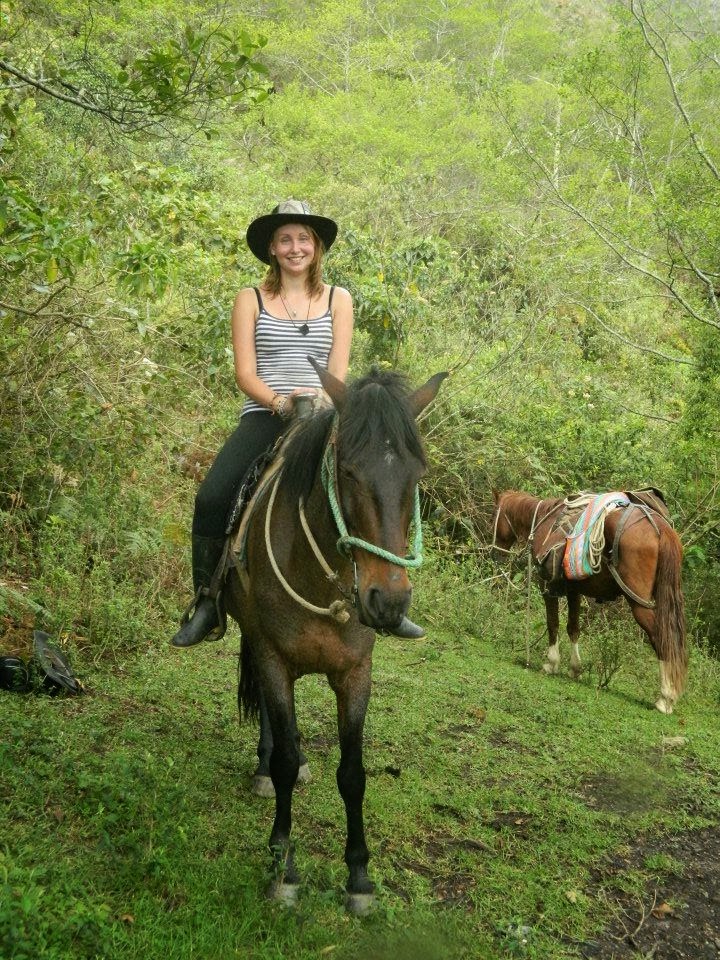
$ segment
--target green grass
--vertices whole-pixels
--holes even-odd
[[[305,958],[544,958],[579,957],[579,944],[608,919],[591,878],[593,867],[640,836],[687,829],[720,819],[720,746],[717,665],[694,650],[689,690],[671,718],[650,709],[657,692],[657,666],[626,617],[614,622],[627,650],[607,689],[600,689],[592,668],[578,682],[540,674],[543,645],[534,641],[530,670],[515,661],[524,654],[524,599],[511,597],[511,608],[483,587],[469,593],[461,572],[431,566],[418,581],[415,615],[432,629],[425,642],[377,641],[373,693],[365,732],[366,822],[373,877],[379,885],[378,910],[366,920],[350,919],[343,910],[344,814],[334,781],[338,757],[332,696],[322,678],[306,677],[298,683],[298,715],[314,779],[294,794],[294,834],[303,885],[299,907],[290,913],[264,900],[272,803],[249,794],[257,730],[237,723],[235,700],[237,632],[219,644],[178,652],[162,644],[113,665],[73,659],[89,691],[75,700],[0,692],[3,732],[0,748],[0,799],[4,828],[0,842],[0,956],[21,960],[93,958],[197,958],[201,960]],[[648,877],[682,868],[651,858],[646,864]],[[644,873],[620,878],[631,888],[643,882]],[[663,737],[685,736],[685,744],[667,748]],[[538,604],[532,603],[533,630],[538,634]]]

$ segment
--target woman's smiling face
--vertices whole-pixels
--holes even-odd
[[[315,253],[315,243],[311,229],[304,225],[291,223],[282,226],[275,231],[270,248],[271,254],[275,256],[281,268],[290,273],[302,273],[311,266]]]

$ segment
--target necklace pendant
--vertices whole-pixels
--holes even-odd
[[[309,332],[309,327],[307,323],[304,323],[298,328],[302,336],[307,336]]]

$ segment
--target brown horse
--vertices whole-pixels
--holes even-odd
[[[314,364],[333,406],[301,423],[282,451],[283,465],[277,484],[269,482],[249,522],[246,549],[246,570],[230,572],[225,594],[228,611],[242,628],[239,698],[245,716],[257,716],[269,726],[269,771],[275,795],[275,816],[269,840],[274,872],[269,895],[286,903],[295,901],[299,881],[290,840],[292,794],[301,763],[295,717],[294,682],[307,673],[324,673],[336,696],[340,754],[337,782],[346,810],[347,907],[353,913],[364,913],[372,903],[374,888],[367,871],[369,855],[364,833],[363,808],[365,777],[362,755],[364,722],[370,694],[372,655],[376,632],[393,631],[407,612],[412,597],[408,569],[420,563],[418,483],[427,466],[415,418],[433,400],[446,373],[438,374],[412,393],[399,373],[375,370],[348,387]],[[409,531],[413,520],[416,532],[413,556],[407,557]]]
[[[663,513],[633,504],[607,513],[604,522],[605,545],[599,571],[581,580],[562,580],[561,592],[543,587],[549,643],[544,670],[552,675],[558,672],[560,661],[558,634],[559,619],[557,591],[566,595],[568,603],[567,631],[571,644],[571,675],[577,676],[581,669],[578,644],[580,595],[602,602],[626,596],[635,619],[645,633],[659,660],[660,696],[654,706],[668,715],[684,689],[687,675],[687,658],[683,594],[681,584],[682,545],[679,538]],[[557,525],[565,506],[564,499],[541,499],[519,491],[495,492],[494,546],[506,551],[518,540],[528,541],[535,562],[539,567],[553,542],[558,542]],[[623,518],[626,509],[632,512]]]

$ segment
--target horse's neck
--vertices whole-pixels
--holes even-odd
[[[506,508],[507,515],[517,536],[526,540],[537,526],[538,517],[542,514],[545,502],[528,494],[517,498]]]

